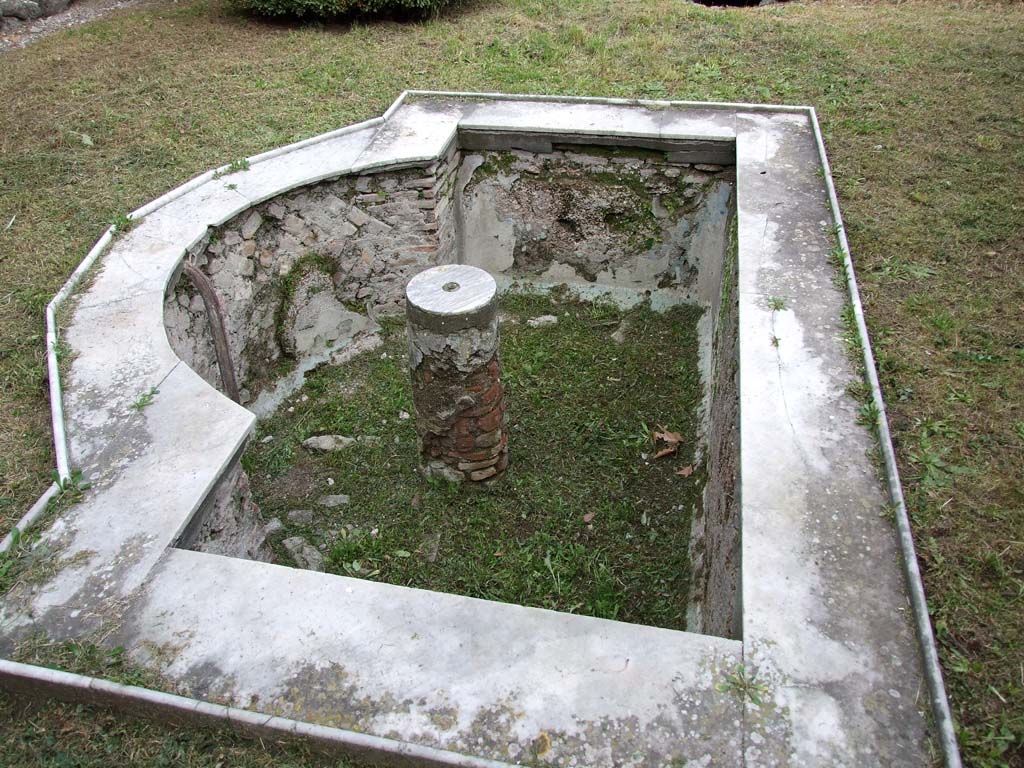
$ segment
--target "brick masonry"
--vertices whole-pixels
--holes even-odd
[[[503,473],[509,462],[506,405],[501,378],[501,364],[496,348],[486,362],[467,372],[453,363],[453,356],[445,353],[422,358],[419,365],[412,369],[413,394],[417,412],[417,430],[419,435],[423,467],[426,474],[454,480],[475,482],[493,480]]]

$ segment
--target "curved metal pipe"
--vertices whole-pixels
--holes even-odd
[[[191,281],[202,297],[209,321],[222,382],[226,393],[235,403],[239,402],[239,390],[230,354],[221,307],[212,285],[206,275],[192,264],[185,262],[183,266],[183,272]]]

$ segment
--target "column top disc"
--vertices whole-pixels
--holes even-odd
[[[433,267],[417,274],[408,283],[406,289],[406,300],[418,309],[429,314],[447,316],[471,314],[483,308],[495,298],[497,287],[494,278],[486,271],[474,266],[457,264]]]

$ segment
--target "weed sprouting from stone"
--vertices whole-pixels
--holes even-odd
[[[131,230],[137,224],[137,220],[129,214],[122,213],[117,215],[111,220],[110,224],[115,234],[123,234]]]
[[[139,396],[130,406],[134,410],[140,412],[152,404],[157,394],[159,394],[159,389],[154,386]]]
[[[747,670],[745,664],[738,664],[732,671],[726,674],[724,681],[716,685],[718,691],[734,695],[744,702],[748,701],[756,706],[761,706],[768,691],[768,686],[756,680],[756,672]]]
[[[776,333],[776,314],[781,311],[785,311],[787,307],[784,299],[777,297],[769,297],[767,300],[767,306],[771,313],[771,331],[770,342],[773,347],[778,348],[781,340]]]
[[[62,363],[68,360],[72,354],[72,349],[69,343],[65,339],[60,339],[53,344],[53,352],[58,363]]]
[[[231,161],[228,165],[214,172],[212,178],[219,179],[227,175],[243,171],[249,170],[250,166],[249,160],[244,158]]]
[[[62,478],[55,469],[52,474],[55,486],[57,485],[63,497],[70,498],[77,500],[84,491],[91,487],[91,484],[83,481],[83,473],[79,468],[71,471],[68,477]]]
[[[858,423],[872,430],[877,429],[878,423],[881,413],[876,403],[873,399],[869,399],[860,406],[858,413]]]
[[[123,646],[111,646],[89,640],[54,640],[40,633],[30,637],[17,646],[13,655],[17,661],[55,668],[75,673],[98,677],[126,685],[162,690],[168,687],[166,681],[150,670],[132,663]]]
[[[44,515],[26,533],[15,527],[12,531],[11,543],[6,551],[0,553],[0,595],[8,593],[19,583],[32,581],[65,565],[67,561],[61,562],[49,547],[37,545],[47,523],[63,510],[80,501],[92,484],[84,481],[82,470],[74,469],[63,479],[55,469],[52,473],[52,479],[59,492],[50,498]]]

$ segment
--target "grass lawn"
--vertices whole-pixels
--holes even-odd
[[[948,686],[966,760],[974,766],[1024,765],[1024,138],[1024,5],[981,2],[797,3],[757,9],[715,10],[671,0],[479,0],[432,21],[412,25],[282,26],[237,18],[204,0],[187,1],[91,23],[0,56],[0,497],[0,523],[7,528],[50,482],[51,454],[44,362],[43,306],[112,219],[214,165],[377,115],[405,88],[637,96],[811,104],[819,109],[865,300]],[[0,734],[9,765],[320,765],[300,752],[279,753],[222,736],[119,720],[101,712],[5,701],[0,712]]]

